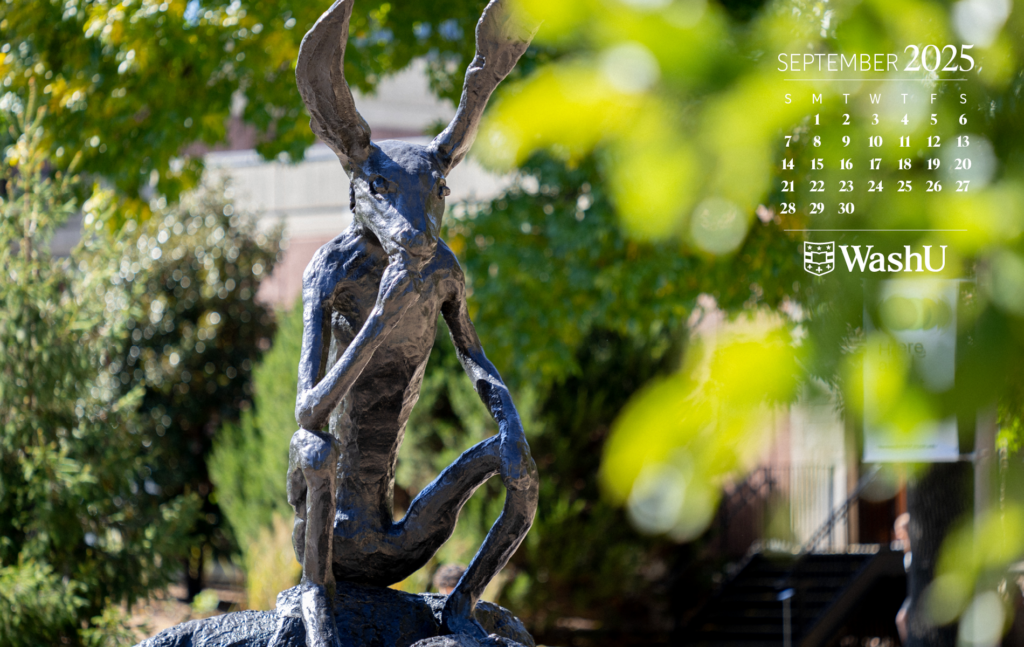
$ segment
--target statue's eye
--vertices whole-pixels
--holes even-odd
[[[383,177],[377,175],[370,183],[371,191],[375,194],[385,194],[391,192],[391,183]]]
[[[444,198],[450,195],[451,192],[444,182],[440,182],[438,194],[440,198]]]

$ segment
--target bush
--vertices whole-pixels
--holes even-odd
[[[146,413],[138,422],[150,471],[144,486],[162,501],[192,492],[202,498],[202,513],[190,538],[191,548],[187,568],[190,598],[201,590],[202,561],[209,554],[228,555],[234,545],[222,522],[222,513],[208,474],[207,461],[214,435],[224,421],[237,420],[240,412],[250,406],[252,370],[270,343],[275,324],[271,309],[255,298],[262,280],[270,274],[278,258],[280,231],[258,232],[252,219],[235,212],[229,187],[216,185],[185,195],[179,204],[154,209],[154,217],[141,224],[129,220],[115,235],[106,231],[117,205],[111,193],[102,193],[92,199],[86,222],[94,236],[88,241],[85,260],[91,272],[102,272],[132,305],[125,322],[127,333],[116,356],[105,368],[122,395],[138,390],[141,395],[140,410]]]
[[[124,291],[111,287],[110,275],[73,260],[57,261],[44,252],[43,244],[77,206],[71,195],[74,177],[47,175],[40,143],[45,136],[31,102],[0,117],[10,125],[16,144],[7,150],[5,194],[0,202],[0,363],[0,617],[0,645],[80,644],[122,637],[123,623],[115,622],[111,607],[129,604],[172,578],[198,510],[199,498],[188,494],[162,500],[146,491],[153,467],[140,452],[147,444],[138,412],[141,389],[123,392],[108,368],[119,357],[127,323],[134,306]]]
[[[250,608],[269,608],[277,592],[297,583],[301,570],[290,548],[290,520],[292,513],[287,501],[285,484],[290,440],[296,429],[294,411],[297,383],[297,368],[302,336],[302,310],[297,307],[282,317],[272,347],[253,372],[254,406],[243,413],[239,422],[225,424],[217,434],[209,464],[210,476],[216,487],[218,502],[234,533],[246,569]],[[283,534],[288,537],[285,552],[288,557],[280,558],[283,523],[286,529]]]

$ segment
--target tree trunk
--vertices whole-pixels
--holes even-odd
[[[204,564],[202,546],[193,548],[190,558],[185,560],[185,566],[184,573],[185,577],[186,601],[190,603],[194,601],[195,597],[204,589],[202,576]]]
[[[929,467],[924,475],[910,486],[908,494],[909,531],[913,556],[908,579],[908,594],[911,599],[908,621],[908,647],[955,647],[957,640],[957,624],[940,627],[932,626],[922,606],[923,593],[933,579],[939,552],[943,541],[955,523],[963,519],[969,511],[972,492],[972,465],[967,462],[953,463],[938,463]]]

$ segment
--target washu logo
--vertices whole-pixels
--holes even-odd
[[[874,245],[838,245],[848,271],[880,273],[913,272],[917,273],[924,272],[939,273],[945,268],[947,245],[938,246],[941,251],[941,263],[938,253],[933,254],[933,245],[923,245],[920,252],[912,251],[911,245],[904,246],[904,251],[885,254],[873,251]],[[804,267],[807,272],[819,276],[829,272],[834,265],[834,242],[820,243],[812,243],[804,241]],[[932,263],[939,263],[936,268]]]
[[[823,243],[804,241],[804,269],[809,273],[819,276],[829,273],[835,268],[835,242],[829,242]]]

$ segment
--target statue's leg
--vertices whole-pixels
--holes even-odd
[[[334,579],[332,567],[333,529],[338,456],[337,441],[329,434],[301,429],[292,436],[289,460],[289,499],[296,511],[296,522],[293,538],[303,570],[302,578],[301,609],[307,637],[307,647],[336,647],[337,635],[330,602],[334,594]],[[304,501],[298,499],[304,489]]]
[[[296,511],[296,521],[293,533],[293,542],[296,546],[296,553],[303,567],[303,580],[322,586],[333,586],[333,573],[331,568],[336,476],[338,455],[337,442],[330,434],[299,429],[292,437],[289,455],[289,476],[288,481],[289,499]]]
[[[301,442],[296,444],[294,434],[289,453],[289,465],[286,482],[288,502],[293,508],[295,514],[292,537],[293,548],[298,562],[302,564],[304,560],[306,519],[307,515],[306,506],[307,490],[306,483],[301,465],[301,461],[296,454],[296,448],[302,446]],[[303,430],[299,430],[296,435],[303,433]]]
[[[539,481],[535,463],[530,459],[530,479],[525,481],[520,489],[507,489],[503,511],[493,526],[456,587],[448,597],[442,615],[442,627],[452,633],[465,633],[479,637],[486,637],[486,631],[473,617],[472,613],[477,601],[487,585],[508,562],[520,545],[531,527],[536,511],[538,499]]]
[[[500,471],[499,443],[497,437],[491,437],[470,448],[419,493],[411,503],[403,519],[392,527],[391,533],[398,542],[398,550],[412,562],[423,564],[427,562],[434,554],[452,535],[461,509],[479,486]]]
[[[500,471],[500,438],[494,436],[474,446],[463,454],[414,499],[405,517],[393,529],[398,532],[403,548],[420,563],[425,563],[453,533],[460,510],[479,486]],[[506,564],[525,537],[532,523],[537,504],[538,484],[536,469],[531,460],[531,477],[520,490],[508,490],[504,508],[472,562],[446,603],[443,615],[443,624],[448,631],[486,637],[486,632],[471,616],[476,602],[486,586]]]

